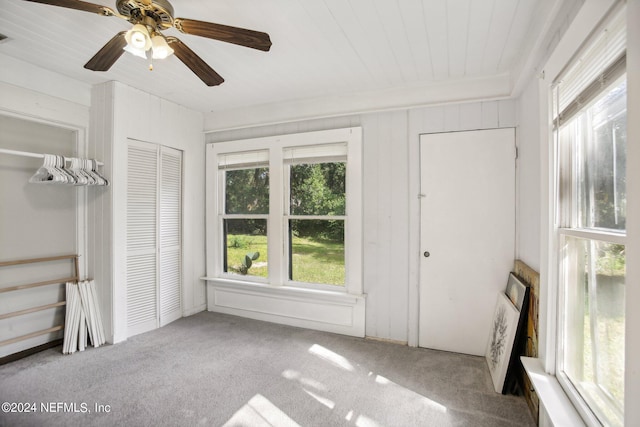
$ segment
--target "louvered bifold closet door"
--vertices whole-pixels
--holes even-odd
[[[173,321],[182,316],[181,299],[182,256],[181,245],[182,167],[182,151],[161,146],[160,153],[160,191],[159,208],[160,212],[159,219],[159,291],[160,313],[159,322],[161,326]]]
[[[127,335],[130,336],[157,328],[157,237],[158,153],[158,145],[129,140],[127,150],[127,231],[126,248],[127,252],[126,279],[127,311]]]

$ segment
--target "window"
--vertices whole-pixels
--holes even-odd
[[[324,284],[344,287],[345,279],[345,246],[344,241],[346,197],[346,144],[331,144],[331,145],[285,148],[284,153],[285,196],[288,201],[285,210],[285,219],[288,232],[286,236],[287,248],[286,259],[288,266],[288,280],[295,283]]]
[[[222,199],[220,205],[221,210],[220,215],[222,234],[221,240],[223,263],[223,272],[227,273],[268,278],[267,220],[269,212],[269,178],[268,155],[267,151],[220,154],[218,161],[218,166],[220,171]]]
[[[215,221],[215,235],[207,239],[209,256],[214,257],[214,277],[224,280],[284,287],[327,290],[357,294],[362,294],[361,273],[361,153],[360,128],[334,130],[211,144],[208,158],[215,159],[214,206],[207,206],[216,212],[215,219],[208,215],[208,222]]]
[[[626,219],[626,84],[624,42],[624,12],[619,12],[589,45],[554,90],[557,166],[557,212],[556,225],[558,248],[559,317],[557,371],[558,379],[588,422],[610,426],[622,426],[624,418],[625,265]]]

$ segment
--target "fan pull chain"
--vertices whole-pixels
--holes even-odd
[[[149,71],[153,71],[153,58],[151,49],[149,49],[146,53],[147,59],[148,57],[149,65],[148,64]]]

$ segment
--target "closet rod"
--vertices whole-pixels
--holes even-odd
[[[27,152],[15,150],[6,149],[0,148],[0,153],[15,155],[26,157],[40,158],[44,159],[44,154]],[[98,161],[96,163],[100,166],[104,165],[102,162]],[[65,160],[69,160],[69,159],[65,157]]]

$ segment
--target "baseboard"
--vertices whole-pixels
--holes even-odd
[[[208,310],[207,309],[207,304],[205,303],[189,309],[183,311],[183,317],[188,317],[197,313]]]
[[[34,354],[45,350],[51,348],[61,345],[63,343],[63,339],[57,339],[50,342],[43,344],[39,345],[35,347],[20,351],[0,358],[0,366],[29,356]]]
[[[383,338],[371,336],[365,336],[365,339],[369,340],[382,342],[399,345],[406,346],[408,345],[408,341],[390,339],[388,338]]]

